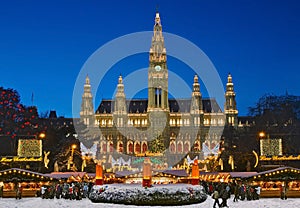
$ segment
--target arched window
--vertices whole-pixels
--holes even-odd
[[[104,153],[108,152],[107,151],[107,146],[106,142],[102,142],[101,148],[101,152]]]
[[[136,142],[135,145],[135,153],[140,153],[141,151],[141,147],[139,142]]]
[[[145,141],[142,146],[142,152],[144,153],[148,150],[147,143]]]
[[[182,153],[183,149],[182,146],[182,142],[178,142],[177,147],[177,151],[178,153]]]
[[[128,145],[128,151],[126,151],[130,154],[134,153],[133,152],[133,144],[131,141]]]
[[[121,153],[123,152],[123,142],[118,142],[118,152]]]
[[[172,153],[176,153],[176,146],[174,141],[172,141],[170,145],[170,152]]]
[[[113,142],[112,141],[108,143],[109,147],[107,148],[109,148],[109,152],[113,152],[114,148],[113,146]]]
[[[184,145],[184,153],[190,152],[189,151],[190,148],[188,147],[190,146],[188,142],[187,141]]]
[[[198,141],[197,140],[194,144],[194,151],[200,151],[200,142]]]

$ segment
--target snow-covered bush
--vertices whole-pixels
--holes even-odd
[[[204,192],[202,186],[193,186],[188,184],[156,185],[150,188],[144,188],[139,185],[111,184],[113,185],[94,186],[91,193],[90,193],[89,197],[92,202],[113,203],[131,205],[183,205],[199,203],[206,201],[207,196]]]

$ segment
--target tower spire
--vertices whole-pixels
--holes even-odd
[[[164,110],[168,110],[168,73],[166,61],[166,50],[164,44],[164,38],[162,32],[162,28],[160,16],[158,12],[156,12],[155,19],[155,23],[153,29],[153,35],[150,49],[149,58],[148,82],[148,98],[149,96],[148,105],[149,109],[155,108],[159,108]]]
[[[154,23],[152,40],[149,55],[148,82],[148,95],[147,118],[147,124],[149,125],[148,132],[148,138],[151,138],[152,142],[150,144],[150,150],[155,152],[164,150],[170,138],[169,131],[169,119],[170,115],[168,99],[168,74],[166,54],[166,50],[164,44],[164,39],[162,29],[160,14],[156,11],[155,18],[155,23]],[[164,147],[159,149],[161,150],[157,150],[157,146]]]

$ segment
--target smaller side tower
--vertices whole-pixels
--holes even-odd
[[[232,81],[232,77],[230,73],[229,74],[227,80],[225,96],[225,104],[224,109],[226,117],[226,123],[227,125],[237,127],[238,123],[237,117],[238,113],[235,96],[236,96],[235,92],[234,91],[234,86]]]
[[[84,86],[84,92],[82,96],[82,101],[81,105],[80,118],[83,123],[88,126],[94,125],[95,123],[94,114],[93,97],[91,91],[90,79],[87,75],[86,78]]]
[[[127,112],[126,99],[124,91],[124,87],[123,80],[122,76],[120,75],[118,79],[117,91],[116,93],[114,105],[113,119],[115,124],[119,127],[124,127],[127,122]]]
[[[199,82],[198,77],[196,74],[194,77],[193,90],[192,94],[190,112],[192,117],[192,121],[194,125],[195,126],[199,126],[203,124],[203,108],[202,99],[202,95],[200,91],[200,86]]]

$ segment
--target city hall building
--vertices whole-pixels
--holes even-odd
[[[223,131],[224,125],[228,125],[236,127],[238,123],[237,119],[238,111],[236,105],[235,94],[231,74],[228,75],[225,93],[225,102],[223,111],[214,98],[203,98],[201,92],[198,75],[190,78],[194,80],[192,88],[192,93],[189,99],[170,99],[168,96],[168,77],[167,56],[162,29],[161,20],[158,11],[155,17],[155,21],[152,40],[149,53],[148,84],[148,98],[140,99],[127,99],[125,92],[126,86],[124,86],[122,76],[116,80],[117,91],[114,99],[103,99],[95,112],[93,105],[93,97],[91,93],[91,86],[89,78],[87,76],[84,86],[80,116],[81,120],[89,129],[85,136],[87,139],[92,138],[97,146],[97,158],[107,163],[110,161],[125,155],[126,159],[130,157],[139,157],[151,155],[168,155],[168,159],[176,161],[190,153],[190,158],[202,154],[206,155],[218,152],[218,147]]]

